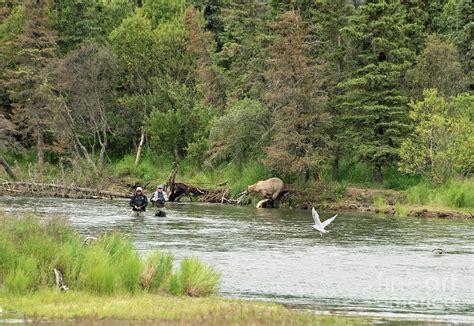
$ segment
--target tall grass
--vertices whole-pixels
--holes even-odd
[[[407,192],[407,196],[409,203],[413,204],[441,206],[453,208],[474,209],[474,179],[469,179],[467,180],[453,180],[445,184],[439,185],[427,183],[421,183],[408,189]]]
[[[70,289],[79,290],[97,294],[136,293],[140,291],[155,292],[159,290],[171,292],[171,281],[174,277],[184,290],[178,294],[205,296],[217,291],[218,274],[195,258],[191,260],[192,264],[185,263],[174,273],[173,264],[174,258],[172,254],[156,251],[146,260],[142,260],[135,250],[132,241],[121,233],[106,234],[88,246],[83,244],[81,237],[63,219],[51,218],[42,220],[33,216],[19,218],[2,216],[0,211],[0,288],[2,284],[8,292],[23,294],[47,287],[55,287],[54,267],[59,269]],[[203,279],[209,277],[209,281]]]
[[[339,167],[339,176],[337,181],[345,183],[355,184],[373,188],[381,188],[399,190],[405,190],[415,185],[420,182],[420,178],[401,173],[396,166],[384,166],[382,171],[384,179],[383,184],[378,184],[373,181],[373,168],[369,165],[367,163],[361,162],[354,163],[348,160],[341,160]],[[327,182],[333,181],[331,178],[331,166],[327,166],[323,169],[322,174],[323,179]]]
[[[161,250],[155,250],[147,259],[145,265],[145,272],[143,275],[142,281],[143,287],[151,291],[156,291],[160,289],[170,289],[170,282],[173,272],[173,267],[174,255],[170,253],[159,251]]]
[[[183,259],[177,272],[177,273],[172,276],[170,288],[171,293],[178,295],[184,295],[184,294],[195,297],[207,296],[216,292],[219,283],[220,275],[212,269],[206,266],[198,259],[194,257]]]

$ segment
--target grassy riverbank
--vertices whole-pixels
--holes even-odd
[[[141,258],[135,250],[132,241],[121,234],[105,234],[97,238],[91,238],[86,241],[63,219],[55,218],[40,219],[39,217],[29,216],[20,218],[0,216],[0,285],[8,293],[21,295],[30,294],[45,288],[54,288],[63,284],[72,289],[100,295],[133,294],[141,292],[156,293],[161,292],[176,295],[186,295],[196,297],[208,296],[217,292],[221,276],[210,267],[203,264],[198,258],[192,257],[184,258],[178,267],[173,269],[173,253],[163,252],[157,249],[145,259]],[[58,270],[64,280],[58,284]]]
[[[225,299],[217,297],[200,298],[178,297],[145,293],[139,293],[132,295],[120,295],[104,296],[81,292],[70,291],[64,293],[54,290],[43,290],[24,296],[0,293],[0,305],[4,310],[15,311],[29,319],[80,320],[105,320],[150,321],[171,324],[219,325],[240,324],[264,325],[279,324],[291,325],[304,324],[339,325],[363,325],[368,323],[371,319],[333,316],[318,316],[313,313],[289,310],[280,305],[268,303]]]

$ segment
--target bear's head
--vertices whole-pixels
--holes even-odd
[[[251,193],[255,192],[255,190],[256,184],[252,184],[254,185],[249,185],[247,188],[247,193]]]

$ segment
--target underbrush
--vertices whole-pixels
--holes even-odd
[[[384,166],[382,170],[383,178],[383,183],[375,183],[373,180],[373,168],[364,162],[353,163],[348,160],[341,160],[339,167],[339,174],[336,181],[343,183],[360,185],[365,187],[374,188],[378,188],[398,190],[405,190],[415,185],[420,182],[420,178],[401,173],[396,166]],[[322,177],[324,181],[328,182],[332,181],[331,170],[331,166],[326,166],[322,172]]]
[[[24,294],[33,292],[43,288],[52,288],[56,286],[54,272],[55,268],[62,272],[65,282],[70,289],[92,293],[110,295],[120,293],[155,292],[159,290],[179,295],[200,296],[207,296],[217,292],[220,277],[212,268],[204,265],[196,258],[184,259],[179,268],[173,272],[174,255],[156,250],[146,260],[142,260],[133,247],[132,241],[120,233],[106,234],[87,246],[80,235],[73,230],[64,219],[50,218],[42,220],[33,216],[20,218],[0,216],[0,283],[8,293]]]

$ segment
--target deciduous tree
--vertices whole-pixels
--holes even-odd
[[[59,64],[57,70],[57,86],[62,98],[57,104],[60,115],[58,121],[61,128],[57,131],[62,132],[62,139],[67,141],[77,153],[85,158],[96,175],[103,176],[106,153],[109,143],[109,136],[111,129],[109,120],[114,102],[114,91],[117,73],[117,60],[109,48],[93,43],[83,45],[80,49],[70,52]]]
[[[439,95],[436,90],[431,89],[424,92],[424,99],[411,104],[410,117],[415,125],[414,131],[409,138],[404,141],[400,150],[401,160],[400,167],[403,172],[425,176],[437,181],[444,181],[456,175],[467,171],[474,166],[474,95],[463,94],[446,99]]]
[[[416,58],[416,66],[412,69],[408,71],[407,76],[408,85],[412,95],[419,99],[423,96],[423,90],[432,88],[437,89],[440,94],[446,96],[452,96],[457,94],[465,89],[465,76],[455,47],[451,44],[440,39],[437,36],[433,35],[428,38],[426,47],[421,55]]]

